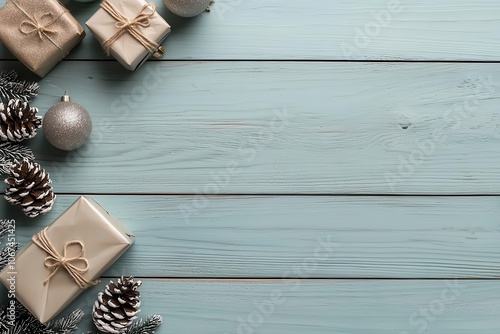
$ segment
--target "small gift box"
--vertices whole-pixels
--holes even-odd
[[[84,30],[67,9],[56,0],[7,0],[5,6],[0,9],[0,40],[25,66],[42,78],[77,45],[85,36]]]
[[[92,199],[81,197],[62,214],[49,226],[34,236],[31,242],[18,253],[13,268],[9,265],[0,274],[0,281],[11,290],[14,286],[15,297],[41,322],[45,323],[53,318],[74,300],[84,289],[97,283],[96,279],[132,245],[135,237],[128,230]]]
[[[112,56],[116,59],[126,68],[133,71],[138,68],[152,55],[158,58],[162,56],[164,52],[164,48],[160,45],[169,34],[171,30],[170,25],[156,12],[154,4],[147,3],[143,0],[104,0],[97,11],[86,23],[88,27],[103,47],[106,54]]]

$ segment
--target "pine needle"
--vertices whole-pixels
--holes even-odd
[[[19,247],[19,243],[14,243],[10,242],[12,243],[6,243],[6,244],[0,251],[0,271],[8,264],[8,260],[10,255],[14,254],[18,251]],[[11,222],[8,220],[0,220],[0,238],[1,238],[9,232],[13,228]]]
[[[33,98],[38,95],[39,89],[40,88],[38,83],[29,81],[19,80],[17,72],[13,70],[8,70],[0,72],[0,101],[5,102],[12,99],[18,99],[27,102]]]
[[[17,252],[19,248],[19,244],[17,243],[8,243],[0,252],[0,271],[8,264],[8,260],[10,255]]]
[[[49,322],[45,325],[41,324],[33,315],[26,310],[22,304],[16,300],[14,305],[16,311],[15,315],[14,326],[10,326],[10,320],[7,316],[7,307],[2,308],[0,311],[0,333],[5,334],[73,334],[77,328],[78,323],[80,322],[84,314],[82,310],[77,309],[67,316],[59,320],[54,320]]]
[[[77,309],[67,316],[61,319],[52,321],[46,324],[46,328],[43,332],[43,334],[72,334],[77,328],[77,326],[82,319],[84,314],[83,310]]]
[[[13,227],[10,221],[6,219],[2,219],[1,221],[0,219],[0,238],[2,237],[9,232],[9,230],[13,229]]]
[[[3,143],[0,143],[0,173],[5,174],[9,174],[9,168],[16,163],[22,162],[25,159],[32,160],[36,159],[35,158],[32,151],[28,148],[22,145],[7,142]]]
[[[126,332],[125,334],[153,334],[156,329],[161,325],[162,321],[162,317],[159,315],[154,314],[156,315],[149,315],[145,320],[141,319],[138,321],[134,322],[131,326]]]
[[[26,310],[22,304],[15,300],[14,309],[15,307],[15,313],[13,322],[13,326],[11,325],[12,319],[8,318],[8,313],[7,306],[3,307],[0,311],[0,324],[3,324],[2,334],[24,334],[28,333],[37,334],[46,334],[41,331],[44,329],[44,326]]]

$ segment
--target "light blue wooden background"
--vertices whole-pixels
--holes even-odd
[[[66,89],[91,112],[95,128],[89,145],[69,154],[51,148],[40,135],[28,144],[51,175],[59,198],[52,212],[36,220],[24,219],[17,208],[0,203],[1,216],[18,219],[18,240],[25,244],[31,235],[56,217],[80,195],[90,195],[137,234],[137,242],[104,276],[104,281],[128,273],[144,280],[142,315],[159,312],[166,321],[157,333],[250,334],[348,333],[401,334],[418,333],[497,334],[500,329],[500,147],[500,69],[499,65],[500,3],[492,0],[352,1],[328,0],[291,1],[265,0],[217,0],[212,12],[188,20],[174,17],[156,0],[157,9],[172,24],[172,33],[165,44],[168,54],[160,61],[151,60],[135,73],[128,72],[113,60],[106,58],[91,34],[41,82],[41,95],[32,103],[44,113]],[[102,285],[84,293],[66,312],[81,307],[86,313],[81,330],[91,330],[90,307]],[[97,8],[97,4],[65,3],[83,24]],[[4,49],[0,49],[1,68],[15,68],[27,78],[34,78]],[[386,21],[377,29],[377,16]]]

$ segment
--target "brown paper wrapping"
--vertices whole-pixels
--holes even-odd
[[[5,6],[0,9],[0,40],[24,65],[42,78],[77,45],[85,36],[84,30],[71,14],[56,0],[7,0]],[[37,20],[51,32],[39,35],[33,20]],[[42,15],[52,13],[52,18],[58,17],[52,24],[46,25],[51,21],[51,17]],[[33,31],[27,34],[21,31],[22,22],[32,22],[23,24],[24,31]]]
[[[110,47],[110,55],[116,59],[127,69],[133,71],[140,67],[149,57],[152,54],[141,44],[129,34],[125,33]],[[87,26],[96,38],[101,44],[110,38],[117,32],[117,27],[114,25],[118,22],[104,10],[104,9],[100,8],[96,12],[86,23]],[[170,33],[171,29],[170,25],[156,12],[150,19],[151,22],[149,27],[137,27],[138,30],[151,40],[161,44]],[[113,5],[125,16],[130,19],[135,18],[138,13],[147,2],[143,0],[107,0]]]
[[[80,240],[85,246],[85,257],[89,262],[89,271],[83,275],[89,281],[97,278],[131,246],[135,237],[119,222],[93,200],[87,197],[81,197],[75,202],[47,228],[47,235],[57,251],[62,255],[64,245],[69,241]],[[49,321],[70,304],[85,289],[80,289],[64,268],[60,268],[47,284],[42,284],[51,272],[43,263],[48,254],[32,242],[31,242],[18,253],[15,264],[15,278],[16,298],[43,323]],[[0,274],[0,280],[6,287],[10,286],[8,279],[13,275],[8,266]],[[70,247],[69,250],[72,256],[78,251]]]

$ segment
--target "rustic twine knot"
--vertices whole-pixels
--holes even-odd
[[[41,41],[44,36],[56,47],[61,51],[61,59],[64,58],[67,53],[63,48],[50,37],[50,34],[57,34],[58,32],[54,30],[47,28],[59,20],[64,14],[68,13],[68,9],[61,10],[61,12],[54,17],[54,14],[50,12],[42,15],[38,18],[35,16],[31,16],[17,1],[11,0],[14,5],[29,19],[24,21],[20,24],[19,29],[23,34],[28,35],[36,32]],[[45,24],[42,23],[42,20],[47,16],[52,17],[52,20]]]
[[[52,271],[43,283],[45,286],[61,267],[65,269],[81,289],[84,289],[97,284],[99,280],[89,281],[82,276],[84,274],[88,272],[89,266],[89,262],[84,256],[85,252],[84,245],[80,240],[74,240],[66,243],[63,249],[63,256],[60,255],[48,238],[46,232],[48,228],[45,228],[36,235],[32,237],[32,241],[48,254],[50,255],[45,258],[44,264],[46,268]],[[76,256],[68,257],[68,248],[72,245],[77,245],[80,250]],[[78,266],[79,264],[83,264],[83,266]]]
[[[156,13],[156,8],[154,4],[150,3],[143,6],[135,18],[130,19],[125,16],[113,5],[106,0],[99,5],[111,16],[116,20],[115,26],[118,30],[114,35],[107,40],[103,42],[103,47],[107,56],[109,56],[112,44],[117,41],[120,37],[126,33],[128,33],[140,43],[151,53],[157,58],[163,55],[164,51],[162,46],[146,37],[142,32],[137,29],[139,26],[145,28],[149,27],[151,23],[150,18]]]
[[[155,4],[145,4],[141,9],[137,16],[132,20],[123,16],[124,20],[119,21],[115,24],[116,28],[121,29],[127,29],[134,25],[139,25],[143,27],[150,27],[150,17],[154,16],[155,10]],[[146,11],[149,9],[149,12]]]
[[[43,14],[37,18],[36,16],[32,17],[28,16],[29,20],[26,20],[22,22],[19,28],[22,33],[26,35],[32,34],[32,33],[36,32],[42,41],[44,35],[48,37],[47,34],[57,34],[56,30],[49,29],[48,27],[52,25],[58,19],[54,18],[54,13],[49,12]],[[42,22],[48,20],[48,22],[44,23]]]

